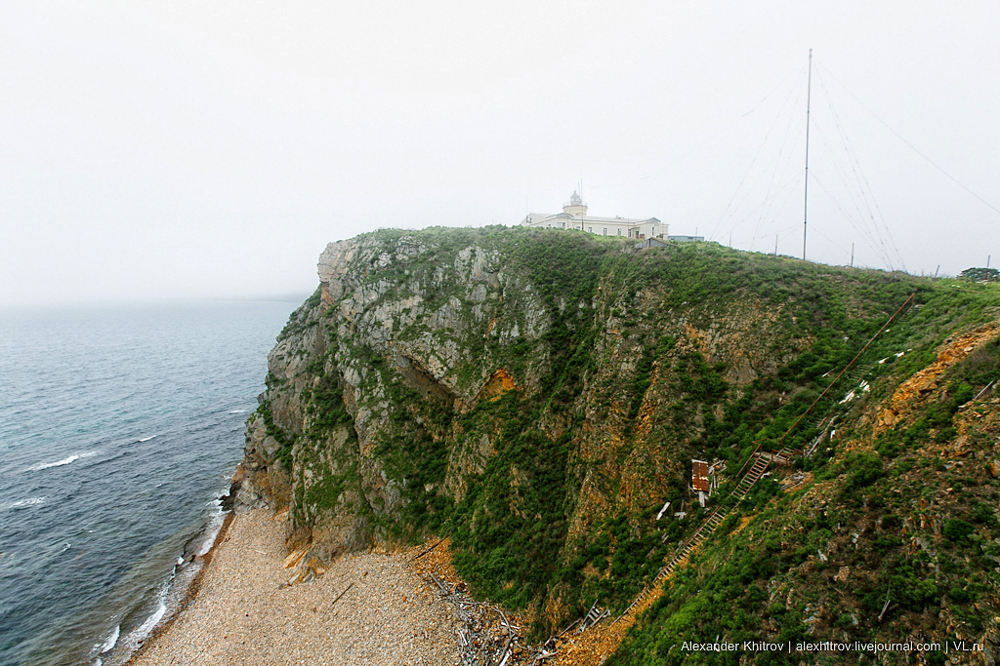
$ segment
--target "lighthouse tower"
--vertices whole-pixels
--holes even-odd
[[[569,203],[563,206],[563,212],[576,217],[582,217],[586,215],[588,207],[582,200],[579,194],[574,190]]]

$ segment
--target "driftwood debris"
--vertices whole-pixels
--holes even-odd
[[[458,621],[455,631],[455,641],[461,656],[459,663],[463,666],[525,666],[531,662],[536,652],[528,647],[518,618],[508,616],[504,609],[487,602],[474,600],[469,594],[467,586],[462,580],[456,580],[454,572],[450,567],[446,544],[440,545],[448,539],[442,539],[429,546],[425,546],[411,561],[416,572],[427,583],[427,591],[453,607],[455,617]],[[425,558],[432,551],[440,546],[438,551]]]
[[[894,610],[899,607],[899,604],[890,604],[888,598],[878,618],[878,622],[881,623],[885,614]]]
[[[457,638],[461,649],[463,666],[483,665],[490,666],[511,666],[515,663],[521,663],[517,655],[522,659],[528,654],[519,633],[520,628],[511,622],[503,610],[491,604],[477,601],[461,591],[462,585],[454,585],[427,570],[425,579],[432,584],[438,597],[450,603],[462,625],[457,632]]]
[[[331,608],[340,598],[344,596],[344,594],[353,587],[354,583],[352,582],[330,603]]]
[[[446,539],[442,538],[432,545],[414,557],[413,557],[411,561],[415,561],[421,558],[429,553],[439,546]]]
[[[435,576],[433,572],[429,573],[433,581],[444,595],[449,595],[453,592],[444,586],[445,585]]]

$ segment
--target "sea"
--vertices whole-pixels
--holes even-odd
[[[264,390],[267,354],[296,303],[289,301],[243,301],[187,304],[0,309],[0,664],[7,666],[113,666],[124,663],[153,630],[175,612],[223,522],[223,501],[244,446],[244,422],[257,406],[256,396]]]

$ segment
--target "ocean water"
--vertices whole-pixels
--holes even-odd
[[[190,305],[0,310],[0,664],[34,666],[81,664],[110,666],[124,662],[153,628],[176,608],[184,588],[200,567],[194,556],[206,552],[223,520],[220,498],[242,454],[244,419],[254,410],[266,373],[266,357],[295,302],[222,302]]]

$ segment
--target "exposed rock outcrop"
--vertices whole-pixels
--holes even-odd
[[[895,432],[921,423],[930,395],[942,403],[956,391],[955,369],[996,341],[996,323],[980,321],[966,331],[947,307],[910,312],[863,354],[843,384],[813,407],[823,390],[913,291],[922,303],[953,296],[918,278],[809,265],[702,244],[636,251],[625,240],[596,238],[583,232],[488,229],[385,230],[328,245],[318,260],[319,289],[292,316],[268,358],[268,387],[247,424],[246,453],[237,475],[240,503],[289,509],[287,540],[301,578],[316,574],[342,553],[434,534],[451,535],[460,571],[476,593],[521,608],[540,630],[550,630],[584,614],[594,601],[623,608],[697,523],[702,511],[690,486],[690,459],[717,460],[719,484],[731,483],[754,449],[794,448],[804,469],[783,486],[800,500],[794,518],[755,522],[752,508],[725,533],[745,541],[739,558],[760,547],[791,563],[782,573],[748,573],[748,609],[764,603],[762,632],[777,636],[786,615],[770,618],[773,589],[787,590],[783,607],[808,618],[808,634],[833,636],[865,626],[864,602],[830,597],[831,586],[884,585],[874,562],[846,555],[898,523],[912,543],[933,544],[961,531],[969,514],[990,518],[970,494],[936,518],[921,510],[896,520],[885,506],[907,503],[926,480],[911,470],[928,452],[982,462],[968,477],[981,484],[1000,475],[994,402],[937,417],[942,426],[897,437]],[[905,456],[912,483],[871,492]],[[824,544],[796,545],[808,531],[800,523],[831,532]],[[795,597],[796,579],[814,586],[822,605]],[[829,524],[829,515],[852,516],[859,534],[853,543],[843,525]],[[915,617],[932,605],[930,591],[906,608]],[[905,543],[885,540],[878,547],[905,550]],[[782,486],[767,479],[760,487],[779,494]],[[988,546],[1000,534],[977,532]],[[951,605],[973,598],[956,590]],[[857,381],[856,400],[843,398]],[[983,600],[982,617],[997,605]],[[932,324],[940,339],[924,333]]]

